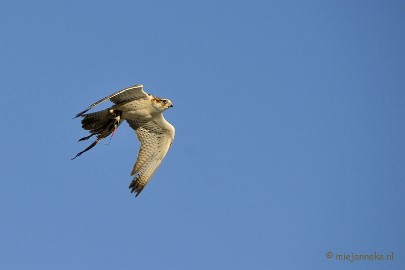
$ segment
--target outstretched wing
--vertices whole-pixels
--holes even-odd
[[[141,144],[137,160],[130,175],[135,175],[135,176],[129,187],[131,191],[136,193],[137,197],[153,175],[168,151],[174,138],[175,130],[173,126],[165,120],[162,114],[159,114],[147,122],[141,123],[129,120],[128,122],[130,127],[134,129]]]
[[[94,107],[107,100],[111,100],[113,103],[117,104],[123,102],[147,97],[149,95],[143,91],[143,85],[139,84],[136,85],[132,86],[121,90],[98,101],[90,105],[88,108],[81,112],[76,115],[75,118],[82,116],[88,111]]]

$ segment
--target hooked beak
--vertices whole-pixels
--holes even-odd
[[[173,107],[173,104],[172,104],[168,107]]]

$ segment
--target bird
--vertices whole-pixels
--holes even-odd
[[[110,135],[113,136],[124,119],[135,132],[140,144],[137,159],[130,174],[134,177],[129,186],[130,191],[137,197],[147,184],[159,166],[166,155],[173,142],[175,134],[175,128],[164,117],[162,113],[173,106],[172,101],[166,98],[162,98],[154,96],[145,92],[142,84],[136,84],[103,98],[92,104],[83,111],[77,114],[74,118],[82,117],[81,123],[84,130],[88,130],[91,134],[78,140],[80,141],[87,140],[93,136],[96,136],[96,140],[85,149],[77,154],[72,160],[78,157],[95,146],[102,140]],[[107,109],[91,113],[87,113],[90,109],[108,100],[115,104]]]

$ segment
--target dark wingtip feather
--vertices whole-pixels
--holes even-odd
[[[138,182],[137,180],[133,180],[129,186],[129,188],[131,191],[131,193],[135,193],[135,197],[136,197],[140,194],[144,187],[141,187]]]
[[[90,109],[87,109],[75,115],[75,117],[73,119],[84,116],[84,114]]]

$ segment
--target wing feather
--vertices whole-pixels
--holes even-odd
[[[111,100],[112,102],[116,104],[130,100],[133,100],[147,97],[149,95],[143,91],[143,85],[139,84],[132,86],[121,90],[113,94],[103,98],[96,102],[92,104],[87,108],[83,111],[79,113],[74,117],[76,118],[82,116],[88,111],[94,107],[102,103],[107,100]]]
[[[147,122],[142,124],[127,120],[130,126],[134,129],[141,144],[137,160],[130,175],[135,175],[135,176],[129,187],[131,191],[136,193],[137,197],[153,175],[168,151],[174,138],[175,130],[173,126],[165,120],[161,113]]]

